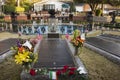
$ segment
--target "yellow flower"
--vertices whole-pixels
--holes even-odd
[[[29,63],[36,62],[38,58],[38,54],[36,53],[37,54],[30,52],[32,51],[29,51],[26,49],[22,50],[19,51],[18,49],[16,56],[15,54],[15,60],[16,64],[26,65],[24,64]]]
[[[15,55],[15,60],[16,64],[22,64],[22,59],[21,61],[20,55]]]

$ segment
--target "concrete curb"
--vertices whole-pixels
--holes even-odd
[[[12,50],[9,50],[9,51],[1,55],[0,56],[0,63],[1,63],[8,57],[14,54]]]
[[[102,36],[98,36],[97,38],[108,40],[112,42],[114,42],[112,41],[120,43],[120,40],[118,39],[111,38]]]
[[[116,56],[105,51],[91,45],[87,43],[83,44],[86,45],[84,46],[96,52],[110,60],[118,64],[120,64],[120,57]]]

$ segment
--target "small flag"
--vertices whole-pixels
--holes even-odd
[[[55,71],[49,71],[49,78],[52,80],[57,80],[57,76]]]

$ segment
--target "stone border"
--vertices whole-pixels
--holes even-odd
[[[41,42],[41,41],[40,39],[36,45],[35,45],[33,53],[37,53],[38,51],[39,46]]]
[[[8,57],[14,54],[12,50],[10,50],[4,53],[5,54],[0,55],[0,63],[1,63]]]
[[[120,64],[120,57],[118,57],[105,51],[93,46],[89,44],[85,43],[85,47],[86,47],[96,52],[105,57],[114,62],[118,64]]]
[[[75,53],[75,49],[73,45],[71,44],[69,40],[66,40],[68,46],[72,56],[75,63],[78,68],[81,67],[82,67],[84,72],[85,72],[86,78],[88,74],[87,70],[81,60],[79,56],[75,56],[74,53]]]

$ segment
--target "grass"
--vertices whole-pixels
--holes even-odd
[[[101,35],[101,30],[95,30],[97,31],[93,31],[87,34],[87,37],[94,37],[100,35]],[[120,35],[120,32],[118,31],[103,31],[104,34],[111,34],[116,35]]]
[[[82,51],[79,56],[85,65],[88,71],[90,80],[120,80],[120,74],[119,76],[120,72],[120,65],[114,63],[109,60],[103,56],[102,56],[99,54],[95,52],[90,50],[90,49],[84,47]],[[101,31],[99,30],[92,32],[87,35],[87,37],[93,37],[101,34]],[[113,32],[109,31],[104,31],[104,33],[109,34],[120,35],[120,32],[112,31]]]
[[[86,67],[86,69],[87,69],[89,74],[87,75],[89,75],[89,79],[92,80],[120,80],[120,65],[118,65],[110,61],[104,57],[88,49],[84,47],[81,53],[80,52],[80,57]]]
[[[11,38],[19,38],[18,34],[16,34],[8,32],[1,32],[0,35],[0,40]],[[26,39],[33,38],[36,36],[34,35],[28,35],[30,36],[26,35],[22,35],[20,38]]]
[[[101,34],[101,30],[96,30],[98,31],[91,32],[87,34],[87,37],[93,37]]]
[[[0,80],[20,80],[20,74],[22,70],[22,67],[20,65],[16,65],[14,61],[13,57],[9,57],[11,58],[7,58],[4,62],[0,63]]]

